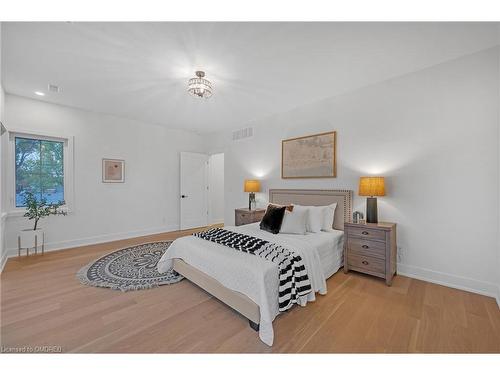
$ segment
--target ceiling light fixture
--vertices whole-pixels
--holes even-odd
[[[213,92],[212,85],[210,81],[204,78],[206,72],[200,71],[196,71],[195,73],[197,77],[191,78],[188,83],[188,92],[192,95],[198,97],[207,99],[212,96]]]
[[[45,96],[45,93],[39,91],[35,91],[34,93],[39,96]]]

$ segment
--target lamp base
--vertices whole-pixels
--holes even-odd
[[[250,194],[249,192],[249,211],[253,210],[252,209],[252,202],[255,202],[255,193],[251,192]]]
[[[366,222],[369,223],[378,223],[378,215],[377,202],[377,198],[372,197],[368,198],[367,197],[366,216]]]

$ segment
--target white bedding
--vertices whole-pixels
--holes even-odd
[[[277,265],[259,257],[238,251],[228,247],[192,236],[185,236],[174,241],[158,263],[158,272],[165,272],[172,267],[172,259],[179,258],[197,269],[214,278],[227,288],[245,294],[260,307],[260,325],[259,336],[264,343],[271,346],[273,342],[273,333],[272,322],[279,313],[278,308],[278,291],[279,281]],[[305,235],[287,234],[273,234],[260,230],[259,223],[246,225],[235,227],[225,227],[225,229],[261,238],[286,247],[298,253],[302,258],[306,267],[313,291],[307,297],[307,301],[315,301],[315,291],[323,294],[327,293],[326,279],[335,273],[342,264],[343,231],[311,233]]]

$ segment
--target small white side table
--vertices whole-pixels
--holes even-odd
[[[44,255],[44,250],[45,234],[46,233],[42,232],[41,245],[41,254]],[[21,256],[21,249],[22,251],[21,244],[21,236],[18,235],[18,256]],[[34,248],[35,254],[37,254],[38,248],[38,234],[35,234],[35,244]],[[26,256],[27,256],[31,255],[29,253],[30,248],[27,247],[26,250]]]

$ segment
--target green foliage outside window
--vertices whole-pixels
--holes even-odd
[[[39,200],[45,199],[49,203],[56,203],[64,200],[64,142],[16,137],[15,141],[16,207],[22,207],[26,206],[25,195],[29,193]]]

